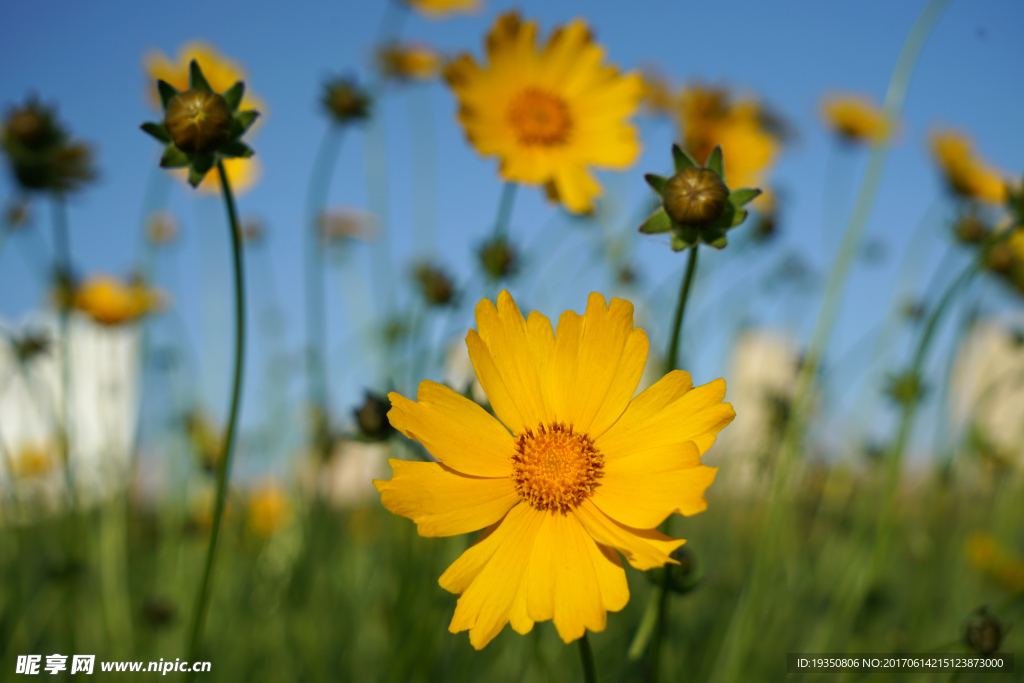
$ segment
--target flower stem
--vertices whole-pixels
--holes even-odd
[[[243,257],[240,228],[234,200],[227,175],[222,162],[218,162],[217,166],[229,219],[234,263],[236,310],[235,320],[236,330],[236,342],[233,384],[224,449],[219,465],[216,496],[210,540],[200,589],[197,595],[189,637],[188,651],[191,661],[196,659],[198,644],[202,634],[210,595],[211,579],[220,529],[227,496],[227,488],[239,414],[245,344],[245,307]]]
[[[671,339],[668,350],[668,359],[666,365],[666,371],[670,372],[677,368],[679,344],[684,314],[686,305],[691,287],[692,280],[696,271],[698,250],[699,245],[695,244],[690,248],[688,261],[683,279],[674,319]]]
[[[330,186],[330,182],[343,140],[342,128],[333,125],[326,131],[318,150],[307,190],[306,203],[305,294],[305,306],[307,349],[306,371],[309,407],[317,413],[313,417],[314,432],[311,441],[320,456],[326,455],[322,450],[328,446],[323,433],[328,416],[328,394],[326,378],[326,307],[324,295],[323,266],[320,234],[320,222]]]
[[[583,635],[578,641],[585,683],[597,683],[596,668],[592,649],[585,631]]]
[[[518,185],[513,182],[506,182],[503,187],[502,193],[499,202],[498,210],[494,226],[494,238],[507,237],[516,191]]]
[[[61,193],[53,193],[53,247],[54,275],[58,292],[58,316],[59,334],[61,341],[61,356],[60,379],[62,417],[59,429],[59,444],[60,454],[65,470],[68,498],[74,506],[77,497],[70,458],[71,387],[70,374],[71,352],[70,327],[70,308],[73,289],[66,203]]]

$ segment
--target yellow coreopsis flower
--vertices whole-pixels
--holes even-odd
[[[160,98],[155,84],[157,80],[162,80],[183,92],[189,90],[189,64],[193,59],[198,62],[208,83],[215,92],[224,92],[237,82],[246,80],[246,72],[239,63],[224,56],[211,45],[202,41],[193,41],[181,46],[175,59],[168,58],[162,51],[151,51],[144,60],[149,85],[147,95],[152,107],[160,109]],[[232,189],[236,195],[243,194],[258,182],[261,175],[261,169],[256,157],[248,158],[230,158],[222,160]],[[265,117],[267,109],[261,99],[247,87],[239,106],[240,110],[258,110],[261,114],[250,130],[250,134],[260,126]],[[219,194],[221,190],[218,173],[207,174],[197,189],[208,194]],[[187,179],[187,171],[174,170],[170,171],[183,180]]]
[[[948,185],[957,194],[992,204],[1001,205],[1006,201],[1007,187],[1003,174],[976,155],[972,141],[967,136],[953,130],[939,130],[932,133],[930,137],[932,153]]]
[[[73,307],[86,314],[94,321],[103,325],[117,325],[134,321],[149,313],[160,309],[163,305],[163,297],[159,292],[148,287],[142,282],[125,283],[117,278],[107,275],[98,275],[89,279],[74,291],[72,303]]]
[[[637,132],[629,120],[639,105],[643,87],[639,74],[623,75],[614,67],[603,64],[604,49],[593,41],[587,25],[580,19],[554,31],[543,48],[536,45],[538,29],[536,22],[523,22],[515,12],[499,16],[486,41],[489,63],[481,67],[471,56],[463,54],[445,69],[446,77],[460,102],[459,118],[470,141],[481,154],[501,158],[500,173],[506,180],[545,186],[550,197],[559,201],[572,213],[588,213],[602,189],[587,169],[594,167],[624,169],[633,163],[641,150]]]
[[[381,70],[387,77],[409,81],[426,81],[434,78],[439,74],[443,64],[443,58],[441,54],[428,46],[416,44],[396,44],[383,47],[378,53],[378,62]]]
[[[887,129],[883,112],[874,102],[864,97],[849,95],[833,95],[822,100],[821,113],[826,126],[845,140],[852,142],[865,142],[870,143],[885,136]]]
[[[688,372],[674,371],[633,399],[647,359],[648,339],[643,330],[633,327],[633,304],[591,293],[585,315],[563,312],[554,335],[549,319],[535,311],[525,320],[507,291],[500,293],[497,306],[484,298],[476,308],[477,330],[470,330],[466,338],[470,357],[497,418],[445,385],[422,381],[416,402],[391,392],[390,422],[407,436],[421,442],[440,463],[391,460],[393,479],[375,482],[389,511],[413,519],[422,536],[449,536],[485,528],[483,535],[439,577],[440,586],[460,596],[449,631],[469,631],[471,645],[480,650],[510,622],[514,630],[525,635],[537,621],[552,620],[566,643],[605,628],[607,611],[620,611],[628,601],[629,591],[617,549],[635,567],[642,570],[674,562],[668,554],[685,542],[662,534],[655,528],[672,513],[691,515],[706,509],[704,494],[717,470],[701,464],[701,456],[735,415],[730,405],[722,403],[726,383],[720,379],[694,389]]]
[[[756,102],[744,101],[733,102],[724,89],[708,88],[698,85],[685,89],[679,99],[679,124],[682,131],[683,147],[700,163],[704,163],[714,148],[719,145],[727,162],[727,183],[733,187],[761,187],[766,185],[766,176],[781,149],[781,141],[764,127],[760,106]]]
[[[476,11],[481,7],[481,0],[404,0],[407,4],[424,15],[434,19],[442,18],[451,14],[460,13],[468,13]]]
[[[285,525],[290,515],[290,505],[287,495],[276,482],[269,482],[262,485],[253,492],[249,499],[247,521],[249,528],[258,535],[265,538],[271,536]]]

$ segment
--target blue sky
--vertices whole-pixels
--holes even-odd
[[[252,140],[264,168],[261,184],[240,199],[241,214],[259,217],[267,228],[267,240],[249,260],[255,323],[274,293],[285,315],[284,348],[296,351],[302,344],[301,214],[310,167],[327,122],[317,106],[321,83],[331,75],[353,73],[366,78],[384,2],[296,3],[218,2],[173,5],[120,0],[98,3],[40,0],[4,8],[5,39],[0,45],[0,106],[6,108],[34,92],[58,108],[73,133],[98,147],[102,181],[72,200],[70,215],[74,260],[82,271],[128,272],[136,263],[142,198],[158,154],[157,145],[137,129],[141,122],[157,118],[144,99],[143,55],[156,48],[172,55],[187,41],[204,38],[248,69],[248,87],[268,104],[265,120]],[[817,120],[821,94],[846,89],[882,99],[898,52],[924,1],[825,3],[815,0],[759,2],[548,2],[514,3],[487,1],[481,13],[434,22],[410,15],[402,35],[452,53],[467,50],[479,55],[484,34],[498,13],[516,7],[545,31],[578,15],[588,19],[613,62],[627,69],[653,63],[678,83],[696,80],[727,83],[764,99],[794,124],[799,137],[784,155],[772,179],[785,193],[782,236],[762,265],[796,253],[813,271],[822,269],[840,238],[821,234],[827,183],[842,189],[829,198],[833,232],[844,225],[867,154],[839,152]],[[882,316],[913,229],[930,209],[933,228],[919,255],[921,278],[929,277],[946,248],[942,220],[950,215],[926,149],[926,131],[940,123],[969,131],[990,162],[1018,174],[1024,166],[1024,88],[1024,4],[1007,0],[959,0],[944,13],[920,56],[904,108],[901,129],[867,233],[882,257],[857,263],[835,334],[834,355],[858,358],[858,341]],[[441,84],[390,89],[378,105],[387,152],[389,241],[399,294],[409,288],[402,269],[422,251],[431,250],[465,282],[472,272],[472,248],[488,233],[501,188],[494,161],[476,156],[454,121],[454,99]],[[183,227],[182,241],[159,272],[175,299],[176,313],[200,355],[201,392],[218,413],[225,394],[230,329],[227,246],[222,207],[213,199],[198,199],[175,182],[167,205]],[[758,278],[743,286],[748,267],[738,255],[714,270],[695,294],[694,317],[715,291],[738,287],[736,320],[790,327],[805,336],[816,311],[813,283],[776,302]],[[576,226],[558,251],[545,248],[557,274],[580,272],[570,281],[539,288],[529,272],[511,288],[552,318],[565,308],[582,309],[589,289],[615,293],[596,270],[577,266],[595,236]],[[359,386],[374,379],[342,373],[340,366],[364,347],[348,344],[346,316],[372,259],[365,248],[350,259],[364,268],[329,280],[334,392],[339,403],[350,404]],[[669,124],[643,123],[646,153],[630,172],[603,175],[613,215],[607,227],[627,236],[626,218],[647,194],[641,173],[665,170],[673,133]],[[45,286],[24,256],[32,249],[11,241],[0,256],[0,317],[14,320],[45,303]],[[673,295],[683,261],[658,240],[630,236],[626,243],[643,276],[641,293],[660,292],[652,301],[661,306]],[[365,130],[347,136],[328,203],[367,209]],[[534,188],[519,191],[511,231],[524,242],[544,245],[557,213]],[[417,130],[436,130],[436,220],[416,195]],[[723,373],[724,343],[688,357],[696,380],[707,381]],[[259,364],[272,344],[258,340],[248,367],[250,407],[259,389]],[[48,236],[48,207],[36,204],[34,229]],[[445,323],[453,331],[470,326],[469,305]],[[435,222],[437,238],[432,242],[413,232]],[[666,333],[661,320],[651,323],[656,344]],[[10,200],[14,186],[0,182],[0,201]]]

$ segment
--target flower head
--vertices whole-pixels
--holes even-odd
[[[448,536],[486,528],[476,542],[438,580],[445,589],[461,595],[449,631],[469,630],[472,646],[482,649],[509,621],[516,632],[527,633],[537,621],[552,620],[566,643],[606,626],[606,611],[619,611],[630,597],[618,550],[641,571],[675,561],[668,554],[685,542],[663,535],[655,528],[672,513],[691,515],[706,509],[704,494],[716,472],[699,459],[734,416],[731,406],[721,403],[726,389],[722,379],[694,389],[688,373],[674,370],[633,400],[649,352],[646,333],[633,327],[631,303],[591,293],[585,315],[563,312],[554,335],[549,319],[535,311],[525,320],[509,294],[503,290],[496,305],[483,299],[476,308],[477,330],[470,330],[466,339],[471,359],[497,418],[446,386],[427,381],[420,383],[417,402],[391,392],[390,422],[407,436],[421,442],[440,463],[392,461],[393,479],[375,482],[389,511],[414,519],[422,536]]]
[[[57,120],[55,110],[42,104],[34,97],[30,97],[22,106],[9,109],[0,125],[0,146],[7,155],[14,176],[20,186],[26,191],[52,191],[64,193],[77,190],[97,177],[92,148],[87,144],[72,140],[66,130]]]
[[[321,101],[328,114],[334,119],[336,123],[343,124],[362,121],[368,118],[370,114],[372,101],[368,93],[358,85],[354,79],[343,77],[332,79],[325,84]]]
[[[378,51],[378,64],[381,71],[386,77],[402,81],[426,81],[437,77],[443,65],[443,56],[435,50],[427,46],[418,44],[391,44],[383,47]]]
[[[1007,185],[1003,174],[975,154],[973,143],[966,135],[950,130],[940,130],[932,133],[930,139],[933,156],[949,188],[956,194],[962,197],[999,205],[1003,204],[1007,197]]]
[[[426,16],[435,19],[442,18],[451,14],[460,13],[468,13],[476,11],[481,7],[481,0],[404,0],[409,6]]]
[[[181,92],[190,88],[190,63],[194,60],[199,64],[207,81],[214,92],[224,92],[240,81],[245,81],[247,77],[245,69],[237,62],[226,57],[210,44],[200,41],[193,41],[181,46],[175,60],[158,51],[152,51],[144,59],[149,86],[147,96],[150,105],[156,109],[162,108],[161,94],[156,86],[157,81],[162,80]],[[264,102],[256,95],[250,92],[245,92],[239,105],[241,109],[253,109],[262,111],[266,109]]]
[[[72,302],[74,308],[84,313],[99,324],[111,326],[132,322],[147,314],[160,309],[163,305],[163,296],[157,291],[149,288],[140,281],[126,283],[116,278],[106,275],[97,275],[87,280],[75,290]]]
[[[164,112],[164,120],[159,123],[148,122],[141,125],[142,130],[164,145],[165,149],[159,165],[165,168],[188,168],[188,182],[194,188],[199,186],[212,168],[226,160],[249,159],[255,152],[241,139],[260,115],[256,110],[239,110],[245,91],[244,82],[238,81],[222,93],[214,92],[196,59],[190,63],[189,87],[183,92],[166,81],[158,80],[157,84]]]
[[[849,95],[834,95],[824,99],[821,106],[821,113],[825,124],[843,140],[852,143],[863,142],[870,143],[885,136],[887,128],[883,112],[876,104],[867,98]]]
[[[672,151],[676,173],[670,179],[649,173],[644,177],[661,199],[661,206],[640,226],[639,231],[646,234],[672,233],[672,249],[678,251],[691,247],[700,241],[720,249],[727,245],[726,231],[741,224],[749,213],[743,207],[762,193],[758,188],[729,189],[725,183],[725,165],[721,148],[716,147],[709,156],[706,166],[700,167],[679,145],[673,145]]]
[[[459,118],[470,141],[482,155],[500,157],[500,174],[507,180],[544,186],[550,198],[558,200],[572,213],[588,213],[602,190],[587,168],[592,167],[623,169],[635,162],[640,150],[637,132],[628,121],[639,105],[643,82],[638,74],[621,75],[615,67],[603,64],[604,49],[594,42],[586,24],[580,19],[554,31],[543,48],[536,45],[538,28],[536,22],[523,22],[515,12],[499,16],[486,41],[489,64],[479,65],[470,55],[462,55],[448,65],[444,73],[460,103]]]
[[[289,518],[290,512],[290,505],[287,495],[277,483],[272,480],[262,484],[251,493],[248,504],[247,524],[252,531],[259,536],[266,538],[271,536],[285,526]]]

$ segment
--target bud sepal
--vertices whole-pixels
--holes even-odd
[[[190,67],[189,90],[182,92],[163,80],[156,81],[165,119],[160,123],[149,122],[142,124],[141,129],[166,147],[159,163],[162,168],[189,168],[188,181],[194,188],[200,184],[208,172],[224,158],[248,158],[254,155],[254,150],[240,139],[254,123],[259,113],[252,110],[238,111],[246,89],[243,82],[238,81],[221,95],[213,91],[196,60],[192,60]]]
[[[672,148],[675,175],[669,178],[653,174],[645,174],[645,180],[660,197],[661,204],[638,229],[643,234],[672,233],[672,250],[681,251],[702,242],[718,249],[724,248],[728,243],[726,232],[742,223],[749,213],[744,206],[761,194],[761,189],[743,187],[732,191],[725,185],[724,160],[720,147],[715,147],[704,166],[700,165],[678,145],[674,144]]]

